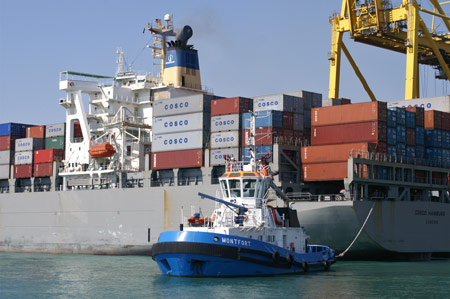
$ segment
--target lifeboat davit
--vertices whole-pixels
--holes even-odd
[[[114,154],[116,153],[116,152],[113,146],[108,142],[106,142],[96,145],[92,145],[89,150],[89,153],[92,158],[105,158],[110,157]]]

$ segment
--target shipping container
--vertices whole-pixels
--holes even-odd
[[[210,114],[200,112],[198,113],[194,113],[178,115],[161,117],[157,117],[153,118],[152,129],[153,136],[154,135],[169,133],[174,133],[188,131],[192,131],[201,130],[210,131]]]
[[[53,176],[53,162],[47,162],[49,163],[44,163],[34,164],[34,177],[48,177]]]
[[[241,129],[241,115],[237,114],[229,114],[227,115],[220,115],[211,117],[211,131],[212,133],[216,132],[227,131],[236,131]]]
[[[450,149],[442,149],[442,162],[448,164],[446,165],[450,165]]]
[[[402,125],[398,125],[396,129],[396,133],[397,143],[405,143],[406,141],[406,127]]]
[[[424,145],[425,139],[425,135],[424,128],[422,127],[417,127],[415,128],[416,132],[416,145]]]
[[[441,117],[442,112],[433,110],[429,111],[425,111],[425,120],[424,127],[427,129],[441,129]]]
[[[421,145],[416,145],[415,148],[415,157],[418,159],[424,159],[425,157],[425,147]]]
[[[429,147],[425,148],[425,159],[435,162],[439,162],[438,163],[442,161],[442,149],[440,148],[432,148]]]
[[[302,98],[286,94],[276,94],[272,95],[254,97],[254,106],[253,104],[254,111],[259,111],[274,110],[279,111],[292,112],[303,113],[304,109],[304,99]]]
[[[387,143],[383,142],[378,142],[376,145],[376,152],[382,154],[387,155],[387,145],[388,147]]]
[[[58,124],[54,124],[46,125],[45,137],[48,138],[52,137],[56,137],[65,136],[65,123],[56,123]]]
[[[294,113],[293,120],[293,130],[296,131],[303,131],[305,127],[305,118],[303,114],[298,113]],[[306,112],[308,113],[304,112],[309,115],[309,129],[310,127],[310,116],[311,112],[309,111]]]
[[[301,90],[300,91],[290,92],[284,94],[290,95],[304,99],[304,110],[310,110],[313,108],[322,106],[322,94],[320,93],[313,92],[309,91]]]
[[[242,97],[235,97],[233,98],[228,98],[213,100],[211,104],[211,116],[215,116],[233,114],[239,114],[246,113],[253,110],[253,99],[246,98]]]
[[[278,128],[257,128],[256,131],[255,142],[257,146],[264,145],[273,145],[277,137],[281,137],[284,136],[284,129]],[[244,130],[242,136],[242,146],[245,147],[249,145],[250,143],[250,130]],[[293,135],[293,130],[291,133],[291,138]]]
[[[15,153],[14,164],[16,165],[33,164],[33,151],[23,151],[21,152],[17,152]]]
[[[396,120],[398,125],[401,125],[405,126],[406,124],[406,111],[404,108],[396,107],[391,107],[387,109],[390,110],[397,112],[396,113]]]
[[[406,145],[412,146],[416,145],[416,130],[413,128],[406,128]]]
[[[392,157],[397,156],[397,150],[396,145],[388,145],[387,148],[387,155],[388,157]]]
[[[450,113],[442,113],[441,125],[441,129],[443,130],[450,131]]]
[[[302,166],[303,174],[303,181],[325,181],[342,180],[348,177],[348,162],[336,162],[334,163],[324,163],[310,164],[306,164]]]
[[[394,127],[388,127],[387,130],[387,144],[390,145],[396,145],[397,141],[397,129]]]
[[[338,106],[317,108],[311,109],[312,116],[311,123],[312,127],[342,124],[356,123],[374,121],[387,121],[387,107],[385,102],[368,102],[366,103],[359,103],[355,104]]]
[[[221,165],[225,165],[225,157],[233,158],[238,161],[241,160],[240,152],[240,148],[228,148],[226,149],[211,149],[210,154],[210,165],[213,166]]]
[[[342,104],[342,101],[338,99],[322,99],[322,105],[320,106],[324,107],[339,106]]]
[[[283,112],[274,110],[266,110],[262,111],[255,112],[255,118],[256,128],[265,128],[272,127],[283,128]],[[242,116],[242,127],[245,129],[250,129],[251,117],[251,113],[244,113]]]
[[[34,164],[45,163],[49,163],[55,161],[61,161],[63,158],[63,150],[59,149],[44,149],[42,150],[38,150],[34,151]]]
[[[45,138],[45,148],[48,149],[64,149],[65,147],[65,136],[61,136],[57,137]]]
[[[203,149],[199,148],[200,149],[195,149],[175,151],[157,152],[152,152],[151,164],[151,168],[155,170],[160,169],[186,168],[199,167],[203,167]]]
[[[21,139],[16,139],[15,144],[15,150],[16,152],[25,151],[30,151],[42,149],[44,148],[44,139],[38,138],[19,138]]]
[[[31,164],[26,164],[24,165],[15,165],[14,168],[14,178],[28,178],[32,177],[33,171],[33,165]]]
[[[179,133],[170,133],[161,135],[157,135],[153,136],[152,147],[152,153],[160,152],[177,151],[192,149],[200,149],[204,147],[206,140],[204,132],[200,130],[201,131],[191,131]]]
[[[388,109],[387,112],[387,123],[388,127],[396,128],[395,127],[397,126],[397,112],[394,110]]]
[[[0,125],[0,136],[10,136],[25,137],[26,132],[26,128],[30,126],[30,125],[25,124],[13,123],[3,123],[1,124]]]
[[[379,122],[373,121],[371,122],[366,122],[345,124],[325,126],[315,127],[312,128],[311,144],[314,145],[337,144],[344,143],[369,142],[387,142],[387,131],[386,122]]]
[[[311,112],[307,112],[307,114],[305,111],[304,118],[304,130],[306,130],[310,132],[311,130],[310,131],[311,125]]]
[[[409,128],[415,128],[416,126],[416,116],[414,112],[406,111],[406,127]]]
[[[10,172],[11,166],[8,164],[4,165],[0,165],[0,180],[7,179],[11,178],[10,177]]]
[[[302,163],[306,164],[317,163],[334,162],[338,162],[347,161],[351,153],[355,156],[359,153],[376,152],[377,144],[373,143],[366,143],[353,143],[330,145],[324,145],[303,147],[301,157]]]
[[[425,110],[423,108],[419,107],[406,107],[405,110],[415,113],[416,121],[415,119],[416,126],[424,127],[425,114]]]
[[[435,110],[447,112],[450,112],[450,95],[445,95],[447,96],[443,96],[424,98],[399,101],[388,102],[388,107],[420,107],[426,110]]]
[[[0,165],[11,164],[14,159],[14,151],[10,150],[2,150],[4,151],[0,151]]]
[[[409,158],[416,158],[415,153],[415,147],[413,146],[406,145],[406,157]]]
[[[268,145],[264,145],[260,146],[256,146],[256,159],[260,159],[263,157],[269,157],[267,161],[272,163],[273,159],[273,150],[272,146]],[[244,147],[243,149],[242,156],[242,160],[245,162],[249,162],[251,158],[251,154],[250,149],[249,147]]]
[[[0,151],[7,150],[13,150],[14,152],[15,146],[15,140],[19,138],[20,137],[15,136],[11,136],[10,135],[6,136],[0,136]]]
[[[211,95],[199,94],[190,96],[173,98],[163,100],[159,100],[154,102],[153,109],[153,116],[158,117],[174,115],[202,112],[211,113],[211,101],[217,97]]]
[[[406,145],[403,143],[397,143],[396,148],[396,153],[398,157],[406,157]]]
[[[31,126],[33,127],[28,127],[26,130],[26,138],[38,138],[42,139],[45,138],[45,126]]]
[[[292,112],[283,112],[283,116],[282,127],[284,128],[288,128],[293,129],[294,123],[294,113]]]
[[[234,147],[240,147],[241,145],[241,131],[229,131],[225,132],[221,132],[211,133],[210,144],[211,149],[225,148]]]
[[[425,129],[424,132],[425,133],[424,136],[425,136],[424,141],[425,141],[424,144],[426,147],[433,147],[440,148],[442,145],[442,134],[441,130],[429,129]]]
[[[442,138],[442,148],[445,149],[450,149],[450,131],[443,131],[441,132]]]

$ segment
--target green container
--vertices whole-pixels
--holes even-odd
[[[46,138],[45,141],[45,149],[64,149],[65,145],[65,137],[63,136],[59,136],[61,137],[56,137]]]

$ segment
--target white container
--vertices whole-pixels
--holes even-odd
[[[210,165],[212,166],[221,165],[225,165],[225,156],[230,156],[228,157],[233,158],[236,160],[241,160],[239,153],[239,148],[227,148],[225,149],[211,149],[210,154]]]
[[[59,124],[54,124],[46,125],[46,130],[45,134],[46,138],[55,137],[65,136],[65,123],[57,123]]]
[[[296,113],[294,114],[293,129],[294,130],[298,131],[302,131],[304,130],[304,126],[305,118],[304,114]],[[305,115],[308,114],[310,115],[311,112],[306,110],[305,111]]]
[[[193,131],[163,134],[161,135],[154,135],[152,143],[152,152],[158,152],[173,151],[203,148],[204,142],[203,131],[199,130],[200,131]]]
[[[450,112],[450,95],[444,96],[423,98],[407,100],[387,102],[388,109],[390,107],[399,107],[403,108],[408,107],[421,107],[427,110],[434,110],[446,112]]]
[[[10,165],[0,165],[0,179],[9,179],[10,173]]]
[[[14,152],[9,150],[3,150],[5,151],[0,151],[0,165],[11,164],[10,162]]]
[[[304,99],[302,98],[286,94],[276,94],[274,95],[270,95],[258,97],[254,97],[254,111],[276,110],[279,111],[292,112],[303,113],[304,107]]]
[[[239,129],[241,128],[240,115],[238,114],[228,114],[230,115],[225,115],[215,116],[211,117],[211,132],[233,131],[241,130]]]
[[[229,131],[227,132],[223,132],[211,133],[210,144],[211,145],[211,149],[223,148],[234,147],[240,147],[241,139],[240,131]]]
[[[210,113],[211,104],[211,100],[215,97],[211,95],[198,94],[194,95],[185,97],[172,98],[164,100],[159,100],[154,102],[153,109],[153,117],[159,117],[166,116],[183,114],[199,112],[206,112]]]
[[[21,139],[16,139],[15,144],[15,150],[16,152],[25,151],[29,151],[43,149],[44,147],[44,139],[38,138],[19,138]]]
[[[172,133],[188,131],[204,130],[209,131],[210,118],[210,114],[201,113],[196,113],[177,115],[173,116],[157,117],[153,118],[152,131],[154,135],[169,133]]]
[[[22,152],[16,152],[14,162],[15,160],[15,165],[33,164],[33,151],[24,151]]]

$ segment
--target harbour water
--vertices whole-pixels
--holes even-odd
[[[450,290],[450,260],[435,260],[428,262],[376,262],[342,261],[335,263],[330,271],[289,276],[250,278],[210,278],[206,279],[165,277],[161,275],[158,267],[151,257],[127,256],[54,255],[37,254],[0,253],[0,298],[215,298],[447,298]]]

